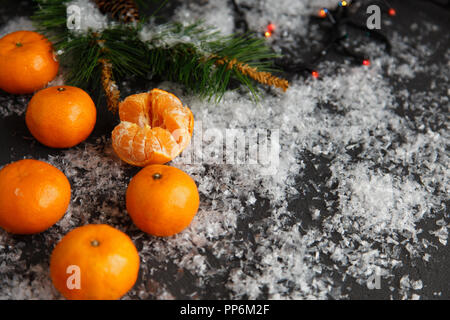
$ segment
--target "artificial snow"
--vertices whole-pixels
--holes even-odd
[[[449,135],[442,109],[448,106],[447,86],[450,65],[446,64],[426,64],[426,59],[432,52],[424,46],[411,46],[412,40],[393,32],[394,43],[392,57],[372,44],[367,46],[374,52],[370,67],[339,65],[329,62],[322,65],[323,70],[339,70],[322,75],[321,79],[294,78],[287,93],[264,92],[257,106],[249,94],[230,90],[218,105],[184,93],[183,88],[170,82],[161,83],[158,87],[176,93],[194,112],[195,126],[192,144],[170,164],[188,172],[197,183],[201,199],[200,209],[189,228],[170,238],[151,237],[140,232],[132,223],[126,212],[125,194],[129,179],[139,170],[121,162],[113,152],[109,135],[83,143],[78,146],[41,159],[59,167],[72,183],[72,202],[64,218],[48,231],[32,237],[45,237],[46,247],[26,251],[25,241],[0,230],[0,299],[26,299],[61,298],[48,279],[48,258],[56,242],[73,228],[88,223],[107,223],[129,234],[137,246],[141,260],[140,281],[123,299],[224,298],[319,299],[348,297],[347,280],[365,286],[379,276],[398,298],[419,299],[427,281],[404,273],[393,283],[396,273],[404,267],[404,256],[431,261],[437,249],[447,245],[449,224],[446,205],[449,190],[448,147]],[[209,153],[223,154],[223,146],[205,138],[212,135],[225,137],[228,129],[245,131],[258,130],[278,133],[270,142],[278,145],[279,153],[267,159],[276,164],[276,170],[270,175],[260,162],[250,163],[248,154],[242,158],[243,163],[223,163]],[[286,7],[285,1],[272,2],[258,1],[256,9],[246,12],[251,28],[258,28],[274,18],[291,32],[304,26],[306,15],[293,18],[292,13],[309,8],[309,1],[297,1],[295,10]],[[436,80],[432,90],[425,86],[410,93],[401,86],[428,71],[434,71]],[[14,100],[4,97],[0,102],[0,116],[21,115],[27,100],[20,97]],[[187,3],[178,9],[175,17],[202,17],[200,6]],[[228,9],[216,12],[214,18],[203,17],[225,31],[231,14]],[[436,29],[418,23],[423,38]],[[399,107],[410,109],[416,116],[406,117],[399,114]],[[435,227],[424,233],[420,225],[429,221]],[[225,7],[224,2],[210,1],[205,6]],[[396,76],[396,88],[384,74]],[[23,260],[34,261],[28,269]],[[47,258],[38,260],[32,259],[36,254]],[[247,152],[253,147],[247,139]],[[207,290],[219,286],[222,290]]]
[[[22,30],[30,31],[34,31],[35,29],[30,19],[26,17],[20,17],[13,19],[9,20],[7,24],[3,26],[0,30],[0,38],[10,33],[17,31],[24,31]]]
[[[100,31],[113,24],[113,22],[109,20],[107,16],[103,15],[94,1],[88,0],[74,0],[66,3],[67,11],[67,16],[69,17],[73,16],[74,25],[71,30],[76,33],[85,33],[89,31]]]
[[[234,31],[234,17],[231,9],[226,1],[220,0],[213,0],[204,2],[194,1],[183,1],[181,5],[177,7],[173,20],[186,24],[193,23],[201,19],[207,26],[212,26],[218,29],[223,35],[231,35]]]
[[[264,33],[268,24],[271,23],[275,24],[275,33],[282,35],[294,34],[304,36],[308,30],[307,25],[309,21],[309,16],[317,14],[319,10],[325,7],[330,8],[335,7],[339,1],[333,0],[307,1],[300,1],[280,0],[276,1],[264,0],[236,0],[236,3],[244,10],[246,19],[250,29]]]

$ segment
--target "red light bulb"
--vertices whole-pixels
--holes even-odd
[[[319,12],[319,17],[324,18],[327,16],[327,13],[325,9],[321,9]]]
[[[318,72],[314,70],[314,71],[311,72],[311,75],[315,78],[317,79],[319,77],[319,73]]]
[[[396,14],[396,10],[394,8],[390,8],[388,12],[389,15],[391,16],[395,16]]]
[[[370,65],[370,61],[368,59],[364,59],[362,63],[364,66],[369,66]]]
[[[272,23],[270,23],[269,25],[268,23],[267,30],[269,33],[273,33],[274,32],[276,28],[274,24]]]

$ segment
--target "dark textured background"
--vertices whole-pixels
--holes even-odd
[[[433,259],[427,264],[421,259],[411,259],[406,252],[402,253],[403,266],[394,271],[395,277],[387,283],[382,282],[382,290],[370,290],[354,281],[350,276],[343,283],[343,291],[350,299],[377,299],[400,298],[397,292],[390,292],[389,286],[397,287],[401,276],[405,274],[415,275],[426,284],[420,293],[423,299],[450,299],[450,249],[446,246],[440,246],[438,252],[433,253]],[[53,154],[58,154],[59,150],[49,149],[39,144],[34,141],[26,128],[23,116],[13,115],[5,118],[0,118],[0,166],[25,157],[43,158]],[[449,11],[424,1],[390,1],[402,14],[397,17],[398,23],[393,24],[391,28],[414,39],[415,35],[409,27],[412,22],[425,19],[441,26],[442,30],[450,30],[450,16]],[[307,165],[306,171],[308,176],[316,182],[321,188],[317,191],[311,192],[291,203],[291,209],[297,212],[296,218],[303,221],[303,225],[307,228],[315,223],[308,212],[303,210],[311,204],[318,208],[326,208],[320,197],[327,187],[322,183],[328,179],[330,172],[328,168],[329,160],[325,158],[319,158],[312,154],[304,153],[304,158]],[[180,278],[175,281],[171,275],[176,272],[176,266],[167,266],[167,272],[162,272],[156,275],[160,280],[166,284],[176,298],[190,298],[182,293],[188,291],[190,287],[195,288],[194,280],[187,272]],[[15,15],[26,16],[32,14],[32,8],[29,1],[17,1],[1,0],[0,13],[0,27]],[[28,248],[24,250],[24,262],[28,265],[47,257],[33,254],[33,247],[45,246],[43,236],[38,235],[31,237],[13,236],[12,239],[19,239],[27,244]],[[267,208],[263,199],[261,199],[248,220],[240,221],[237,235],[246,241],[252,241],[252,235],[246,224],[252,221],[256,221],[265,217]],[[116,119],[103,108],[99,108],[98,122],[92,135],[88,141],[94,142],[96,138],[110,132],[116,123]],[[427,39],[427,46],[433,48],[434,53],[429,62],[445,60],[445,51],[449,48],[448,33]],[[390,79],[392,85],[398,89],[406,89],[411,91],[429,84],[434,74],[423,74],[420,78],[405,84],[399,84],[394,77]],[[220,276],[214,282],[217,286],[211,284],[199,292],[201,298],[229,297],[227,290],[220,285]],[[23,104],[23,99],[28,99],[32,96],[15,96],[0,92],[0,101],[18,101]],[[406,109],[400,108],[397,112],[402,116],[412,120],[421,116],[410,112]],[[298,58],[302,59],[307,53],[305,43],[299,42]],[[434,226],[433,222],[423,219],[421,227],[426,231]],[[172,0],[164,13],[169,16],[176,4]],[[427,124],[428,125],[442,128],[446,123],[439,122]],[[331,54],[326,58],[332,60],[344,59],[340,56]],[[130,168],[130,176],[134,175],[138,169]],[[357,158],[358,154],[357,150],[351,155]],[[448,112],[447,108],[443,105],[442,112]],[[440,296],[433,295],[436,292],[442,292]],[[339,272],[336,272],[336,279],[339,279]],[[166,274],[170,275],[164,280]]]

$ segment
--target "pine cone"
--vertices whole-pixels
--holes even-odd
[[[122,21],[126,23],[137,21],[139,20],[139,16],[138,9],[134,1],[135,0],[94,0],[102,13],[107,14],[109,13],[114,19]]]

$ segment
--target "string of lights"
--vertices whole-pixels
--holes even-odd
[[[347,30],[351,29],[360,30],[373,40],[384,44],[386,50],[389,54],[391,50],[391,45],[389,39],[382,33],[375,29],[369,29],[366,24],[359,22],[358,19],[354,19],[361,11],[363,2],[356,0],[344,0],[339,2],[335,8],[322,8],[311,18],[318,23],[320,27],[326,31],[326,38],[321,49],[314,53],[310,54],[308,60],[301,62],[294,62],[290,59],[285,57],[276,61],[276,67],[282,70],[302,74],[307,74],[318,79],[320,75],[317,69],[317,65],[332,51],[349,58],[355,63],[365,66],[370,66],[370,57],[366,54],[356,52],[347,46],[346,41],[350,36]],[[370,5],[375,4],[379,6],[383,12],[393,17],[397,14],[396,10],[385,0],[366,2],[365,8]],[[235,0],[231,0],[235,11],[239,17],[239,24],[244,31],[248,31],[248,24],[245,20],[245,15]],[[268,22],[263,34],[266,39],[276,36],[277,31],[276,22]]]
[[[349,37],[348,29],[355,29],[365,32],[368,37],[385,45],[386,50],[389,54],[391,50],[391,45],[389,39],[382,33],[375,29],[369,29],[366,24],[359,23],[353,18],[360,10],[362,3],[355,0],[351,1],[340,1],[335,9],[321,8],[315,17],[311,17],[315,20],[318,20],[320,26],[326,29],[328,35],[325,41],[324,47],[314,54],[312,54],[310,59],[304,62],[298,63],[292,63],[288,60],[284,59],[277,62],[277,66],[281,69],[310,74],[313,78],[319,78],[320,74],[317,68],[318,63],[322,60],[332,51],[336,53],[349,58],[355,63],[365,66],[370,66],[370,57],[366,54],[357,52],[348,47],[345,42]],[[370,2],[366,5],[376,4],[382,8],[383,12],[387,12],[391,16],[396,16],[396,10],[390,6],[387,1]]]

